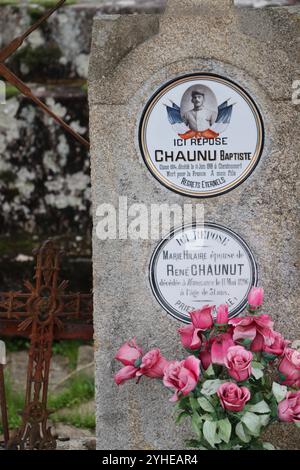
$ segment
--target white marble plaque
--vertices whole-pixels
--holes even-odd
[[[232,189],[241,183],[251,174],[258,162],[263,148],[264,133],[262,119],[254,101],[242,88],[228,79],[212,74],[194,74],[181,77],[163,86],[149,101],[144,111],[140,125],[140,147],[145,163],[155,178],[168,188],[185,195],[200,197],[216,196]]]
[[[213,223],[191,224],[175,229],[159,243],[152,256],[150,264],[150,279],[152,290],[157,300],[166,311],[174,317],[184,322],[190,322],[189,312],[208,304],[217,306],[223,303],[227,303],[229,307],[229,316],[233,317],[243,310],[247,303],[247,297],[251,287],[257,283],[257,269],[254,257],[250,249],[243,239],[231,230],[223,226]]]

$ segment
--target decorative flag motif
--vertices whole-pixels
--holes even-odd
[[[230,122],[232,114],[233,104],[228,106],[229,99],[218,106],[218,113],[217,118],[214,124],[209,128],[203,131],[195,131],[191,129],[187,126],[182,118],[181,113],[181,108],[172,101],[171,102],[171,106],[166,105],[168,119],[174,130],[178,135],[181,138],[185,140],[187,139],[204,137],[205,138],[213,139],[217,137],[226,130]]]

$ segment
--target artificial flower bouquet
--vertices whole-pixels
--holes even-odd
[[[282,335],[273,329],[273,323],[269,315],[260,313],[263,300],[263,288],[252,287],[248,297],[248,311],[245,315],[228,319],[228,305],[220,305],[215,312],[215,306],[206,306],[190,313],[192,323],[178,329],[182,344],[189,354],[186,359],[168,361],[161,353],[159,349],[154,349],[145,354],[133,339],[122,345],[114,357],[125,366],[115,375],[115,381],[118,385],[129,379],[141,380],[142,376],[162,379],[164,385],[173,391],[170,401],[176,402],[178,412],[177,424],[186,416],[190,419],[195,438],[189,440],[187,444],[193,448],[226,450],[231,449],[274,449],[272,444],[260,441],[262,430],[275,421],[293,422],[300,428],[300,351],[290,346],[290,341],[285,340]]]

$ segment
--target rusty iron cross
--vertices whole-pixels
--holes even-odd
[[[21,426],[10,440],[7,447],[11,449],[56,449],[56,441],[51,432],[51,428],[46,426],[50,412],[47,408],[47,400],[49,376],[53,340],[57,338],[73,338],[92,339],[93,334],[92,317],[92,293],[66,293],[68,281],[59,281],[60,261],[62,252],[58,249],[53,240],[48,240],[38,249],[34,251],[36,261],[34,283],[28,281],[24,282],[27,292],[0,292],[0,334],[7,332],[11,335],[16,330],[20,335],[30,337],[30,342],[25,401]],[[64,336],[63,330],[67,330]]]
[[[14,86],[24,95],[30,99],[48,114],[79,142],[89,149],[90,143],[80,135],[58,116],[44,103],[32,93],[31,89],[8,68],[4,63],[23,43],[26,38],[44,22],[59,8],[64,4],[66,0],[60,0],[55,6],[44,15],[28,29],[24,33],[13,40],[0,51],[0,75],[8,82]]]

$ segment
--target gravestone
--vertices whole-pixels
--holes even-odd
[[[94,290],[94,317],[96,364],[97,441],[98,449],[182,449],[190,430],[175,426],[168,391],[157,381],[144,379],[137,386],[133,381],[117,388],[112,377],[119,367],[114,360],[114,353],[124,341],[135,336],[146,349],[159,346],[167,359],[182,359],[177,330],[187,318],[188,307],[195,307],[194,299],[209,303],[232,299],[231,316],[244,309],[246,294],[251,284],[256,282],[265,288],[265,311],[273,316],[278,330],[292,339],[299,337],[296,244],[298,226],[296,215],[297,131],[297,107],[292,101],[292,81],[297,79],[297,63],[295,42],[297,23],[296,13],[282,8],[261,10],[239,9],[230,0],[170,0],[164,15],[108,15],[95,17],[89,74],[91,161],[94,227],[93,240]],[[177,208],[192,207],[194,212],[185,213],[183,227],[176,225],[159,237],[126,236],[124,216],[118,213],[126,201],[130,221],[140,211],[165,203]],[[110,209],[109,203],[116,209],[116,219],[107,217],[107,223],[116,228],[117,236],[109,235],[105,241],[100,239],[101,225]],[[188,281],[193,277],[209,282],[213,277],[217,282],[196,288],[196,293],[184,294],[184,278]],[[196,263],[182,257],[186,251],[182,244],[200,242]],[[294,430],[279,445],[289,447],[300,445]],[[170,261],[162,256],[163,246],[174,256]],[[213,256],[229,256],[229,261],[214,261]],[[204,220],[194,211],[203,209]],[[178,281],[178,295],[172,286]],[[165,285],[168,275],[171,282]],[[225,272],[215,272],[221,267]]]

